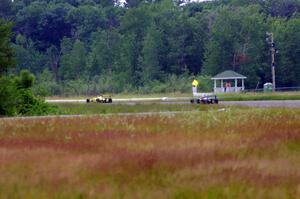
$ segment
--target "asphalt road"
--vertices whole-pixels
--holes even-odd
[[[222,105],[231,106],[236,105],[240,106],[261,107],[277,107],[296,108],[300,108],[300,100],[270,100],[266,101],[220,101],[219,104]],[[191,98],[185,97],[171,98],[165,97],[161,97],[163,98],[141,98],[119,99],[113,99],[113,104],[117,103],[120,104],[128,104],[130,105],[138,103],[163,103],[170,104],[174,103],[179,104],[188,104],[190,99]],[[59,100],[46,100],[46,102],[53,103],[86,103],[86,100],[66,99],[61,99]]]
[[[300,108],[300,100],[276,100],[272,101],[220,101],[218,104],[228,106],[239,106],[260,107],[275,107],[296,108]],[[130,105],[140,103],[170,103],[185,104],[189,104],[190,98],[172,98],[172,100],[168,99],[156,98],[151,98],[149,101],[149,98],[140,98],[137,100],[129,99],[115,99],[112,103],[126,104]],[[45,119],[61,117],[59,118],[83,117],[88,117],[85,115],[55,115],[53,116],[42,116],[20,117],[16,117],[0,118],[0,121],[12,120],[21,119]],[[154,114],[167,115],[180,114],[184,112],[178,111],[171,112],[167,111],[168,112],[156,112],[134,113],[128,113],[106,114],[103,115],[140,115],[150,115]],[[46,100],[47,102],[52,103],[86,103],[85,100],[73,100],[67,99],[69,100]],[[220,112],[226,111],[226,108],[221,108],[214,111]],[[188,111],[191,112],[198,112],[196,111]],[[94,115],[87,115],[92,116]]]

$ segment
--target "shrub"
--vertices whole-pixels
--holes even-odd
[[[17,100],[17,104],[16,109],[17,109],[17,113],[21,115],[40,115],[51,114],[55,114],[59,113],[59,111],[57,107],[53,105],[51,105],[34,96],[31,90],[29,89],[21,89],[19,90],[18,91],[18,95],[16,99]]]
[[[46,103],[42,100],[34,96],[33,91],[32,93],[31,87],[33,84],[35,77],[27,71],[22,71],[20,76],[1,77],[0,80],[0,115],[4,116],[25,115],[40,115],[55,114],[60,112],[57,107]]]
[[[16,114],[16,101],[15,101],[17,90],[15,86],[13,81],[8,77],[1,77],[0,80],[0,116],[2,115],[11,116]]]

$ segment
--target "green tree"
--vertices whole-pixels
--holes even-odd
[[[186,32],[184,28],[185,26],[185,18],[181,14],[181,10],[173,5],[172,1],[165,0],[154,6],[157,13],[155,13],[154,20],[158,29],[162,34],[161,36],[162,40],[160,60],[160,65],[165,73],[173,73],[179,75],[187,71],[186,56],[185,52],[186,42],[185,44],[186,38]]]
[[[145,32],[150,24],[152,19],[148,9],[147,9],[146,5],[137,8],[133,8],[127,11],[125,15],[121,21],[121,30],[124,35],[123,44],[123,48],[126,47],[123,51],[122,58],[123,63],[122,63],[124,67],[129,69],[127,72],[131,78],[128,79],[133,86],[137,88],[141,86],[141,78],[142,68],[140,60],[141,59],[142,43],[143,39],[145,35]]]
[[[17,94],[16,96],[17,91],[16,87],[13,82],[11,77],[7,77],[4,76],[0,77],[0,116],[11,116],[16,114],[16,99],[15,101]]]
[[[75,34],[74,37],[81,40],[86,41],[88,41],[91,33],[96,31],[100,28],[103,29],[106,24],[104,23],[106,22],[105,15],[103,8],[101,6],[83,5],[77,8],[73,9],[68,13],[68,17],[67,18],[69,23],[72,24],[72,32],[76,33]]]
[[[10,20],[13,16],[13,7],[12,3],[14,3],[10,0],[0,0],[0,18],[7,19],[5,20]]]
[[[63,3],[57,3],[53,2],[48,3],[44,1],[35,1],[25,7],[17,13],[16,24],[16,30],[28,38],[32,39],[40,50],[44,51],[52,45],[58,47],[60,46],[60,42],[64,36],[71,37],[71,25],[67,19],[68,14],[73,8],[71,5]]]
[[[61,54],[60,50],[56,47],[56,46],[52,45],[47,49],[46,54],[48,58],[48,62],[52,72],[53,72],[55,77],[56,81],[59,81],[59,65]]]
[[[262,9],[267,14],[272,16],[273,17],[290,17],[295,13],[300,12],[300,1],[298,0],[264,0],[266,1],[261,1]]]
[[[140,54],[138,41],[135,38],[137,37],[133,34],[127,34],[122,40],[121,47],[120,60],[120,64],[121,68],[119,70],[127,84],[131,85],[136,88],[140,86],[141,80],[141,69],[139,66],[138,62],[138,58]]]
[[[248,87],[255,87],[259,81],[258,74],[261,69],[260,67],[265,66],[263,59],[265,55],[265,36],[266,28],[264,24],[264,19],[259,12],[259,7],[255,6],[250,6],[248,7],[241,7],[237,8],[223,7],[218,10],[216,15],[216,19],[212,27],[211,38],[207,45],[207,50],[205,54],[206,58],[204,70],[204,73],[210,75],[214,75],[225,70],[233,70],[239,72],[248,77],[247,82],[246,81]]]
[[[280,53],[276,55],[276,79],[278,87],[289,87],[300,86],[300,42],[298,38],[300,37],[300,18],[295,17],[287,21],[278,19],[274,23],[274,35],[276,47]]]
[[[139,6],[143,1],[144,0],[126,0],[125,6],[129,8],[134,8]]]
[[[200,7],[196,12],[194,8],[192,11],[188,8],[183,14],[184,19],[183,21],[185,25],[184,27],[185,31],[185,41],[184,56],[185,64],[187,65],[188,71],[194,74],[199,74],[202,70],[204,58],[205,47],[206,42],[207,44],[209,31],[208,26],[208,22],[209,20],[207,11],[201,11]]]
[[[65,51],[61,58],[61,66],[59,70],[60,75],[63,80],[70,79],[78,79],[82,77],[86,72],[86,51],[83,42],[76,40],[70,51]]]
[[[109,30],[96,32],[94,33],[92,38],[93,42],[91,48],[91,52],[89,55],[89,59],[88,63],[91,76],[98,75],[111,75],[118,72],[119,63],[120,57],[120,53],[121,49],[120,46],[121,40],[121,36],[117,31],[116,29],[111,29]]]
[[[160,48],[162,44],[160,31],[158,31],[154,25],[153,25],[148,28],[147,33],[144,39],[143,44],[142,55],[141,59],[142,65],[142,82],[146,82],[155,80],[159,80],[161,75],[161,69],[159,61],[160,52]]]
[[[21,71],[20,76],[15,76],[13,84],[16,92],[14,97],[10,99],[10,100],[14,102],[14,104],[13,108],[17,112],[13,114],[22,115],[40,115],[49,114],[54,113],[52,114],[58,113],[58,110],[53,106],[46,103],[42,100],[36,97],[33,93],[31,89],[35,80],[35,76],[27,71],[28,70],[25,70]]]
[[[16,40],[16,44],[13,44],[13,48],[15,53],[16,59],[16,67],[15,69],[18,74],[21,70],[26,69],[35,74],[38,74],[42,72],[47,65],[47,59],[46,55],[36,49],[33,41],[29,39],[28,41],[24,36],[20,35],[17,35]]]
[[[0,76],[8,71],[8,69],[14,66],[15,66],[15,62],[12,48],[11,47],[10,39],[12,35],[11,29],[12,27],[12,23],[8,23],[1,19],[0,20]]]

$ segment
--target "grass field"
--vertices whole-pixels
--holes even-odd
[[[52,118],[0,119],[0,198],[18,199],[45,198],[129,198],[170,198],[182,199],[205,198],[209,199],[220,198],[254,198],[263,199],[268,198],[289,199],[300,198],[300,109],[247,109],[231,108],[224,112],[207,111],[170,115],[124,116],[92,116],[64,118],[56,117]]]
[[[243,101],[262,100],[300,100],[300,92],[285,92],[267,93],[253,93],[249,92],[250,93],[227,94],[219,94],[218,96],[220,100],[225,101]]]
[[[136,113],[157,112],[161,112],[194,111],[203,111],[216,110],[223,107],[216,105],[210,105],[188,104],[158,104],[148,103],[150,104],[139,103],[130,105],[122,104],[111,104],[91,103],[87,104],[73,103],[59,103],[56,104],[63,113],[75,115],[80,114],[88,114],[86,115],[95,114],[103,114],[126,113]]]

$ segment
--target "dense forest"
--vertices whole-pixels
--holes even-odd
[[[8,70],[8,74],[18,74],[25,68],[36,76],[34,87],[35,93],[41,95],[89,95],[99,93],[141,92],[145,93],[154,92],[189,92],[190,88],[191,77],[196,75],[200,82],[200,89],[207,90],[212,89],[210,77],[229,69],[240,73],[248,77],[245,83],[248,89],[260,87],[266,82],[271,82],[271,65],[270,44],[267,40],[266,32],[273,32],[277,50],[276,59],[276,81],[278,87],[300,87],[300,0],[221,0],[198,2],[186,2],[179,0],[128,0],[124,2],[115,0],[0,0],[0,10],[1,24],[9,23],[13,32],[10,43],[15,62]],[[8,68],[2,65],[1,70]]]

